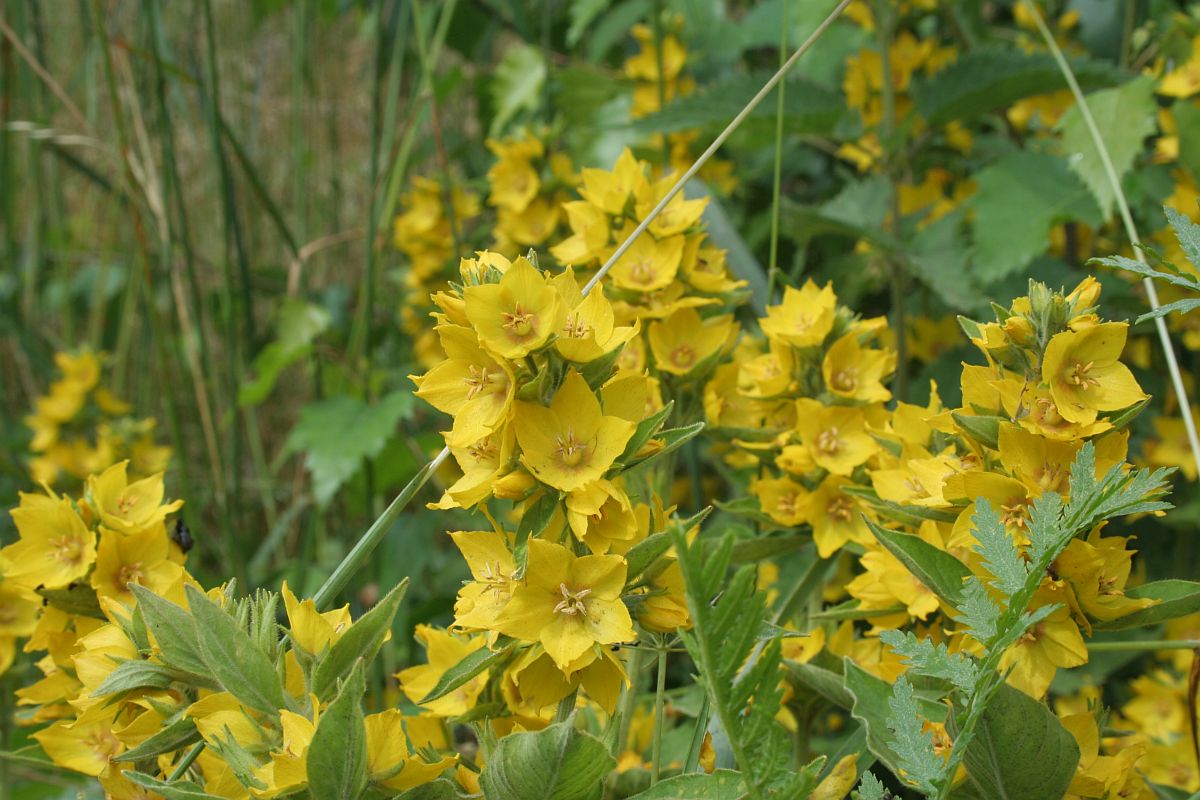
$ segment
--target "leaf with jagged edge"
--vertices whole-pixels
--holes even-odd
[[[960,602],[956,608],[955,619],[965,625],[971,636],[981,643],[985,643],[994,638],[1001,611],[989,594],[982,581],[973,576],[966,581]]]
[[[868,771],[862,774],[859,786],[851,796],[856,800],[888,800],[889,796],[884,785],[873,773]]]
[[[992,575],[994,579],[991,583],[1007,597],[1011,597],[1023,588],[1029,575],[1028,567],[999,517],[987,499],[982,496],[976,500],[976,509],[972,517],[972,530],[977,542],[973,549],[983,558],[983,565]]]
[[[910,631],[887,630],[880,633],[880,639],[905,660],[914,673],[949,681],[960,690],[969,692],[974,686],[980,674],[975,660],[961,653],[950,653],[944,643],[934,644],[930,639],[919,639]]]
[[[933,794],[944,779],[945,764],[934,750],[932,734],[924,730],[923,722],[911,683],[906,676],[901,676],[894,684],[888,701],[889,713],[885,722],[893,735],[891,743],[899,758],[901,777],[916,786],[927,795]]]

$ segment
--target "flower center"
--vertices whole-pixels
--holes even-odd
[[[562,600],[558,602],[554,609],[555,613],[573,617],[577,616],[582,617],[587,613],[585,598],[591,594],[591,589],[572,590],[568,588],[565,583],[560,583],[560,589]]]
[[[832,388],[841,392],[853,392],[857,386],[857,379],[856,370],[852,368],[845,368],[834,373],[832,377]]]
[[[129,584],[134,583],[140,583],[143,576],[142,564],[139,562],[121,565],[114,574],[114,584],[123,591],[128,591]]]
[[[493,460],[497,454],[497,450],[490,437],[473,444],[468,447],[468,454],[478,463],[483,463]]]
[[[532,333],[536,315],[529,311],[526,311],[520,303],[515,303],[512,312],[506,312],[502,314],[504,328],[517,337],[525,337]]]
[[[835,426],[821,432],[817,438],[817,448],[820,453],[827,455],[832,455],[837,453],[840,448],[839,429]]]
[[[119,514],[123,516],[127,515],[137,504],[139,499],[135,494],[131,496],[122,496],[117,503],[117,509]]]
[[[1085,390],[1093,386],[1099,386],[1101,382],[1090,374],[1094,362],[1089,361],[1086,365],[1078,363],[1076,363],[1068,375],[1068,382]]]
[[[494,602],[499,602],[503,596],[508,596],[511,576],[505,576],[500,561],[493,562],[485,562],[480,571],[480,580],[492,593]]]
[[[568,315],[566,322],[563,328],[564,335],[570,338],[581,339],[588,335],[592,329],[582,318],[579,314],[574,312]]]
[[[691,346],[684,344],[675,348],[670,355],[670,359],[673,365],[680,368],[686,368],[691,366],[695,361],[695,351]]]
[[[851,519],[853,510],[853,504],[849,499],[843,496],[838,496],[829,501],[826,508],[826,513],[829,518],[839,522],[846,522]]]
[[[557,436],[555,453],[564,465],[570,467],[578,466],[585,456],[587,449],[587,444],[576,439],[573,430],[569,427],[566,434]]]
[[[469,367],[469,375],[462,380],[468,386],[467,399],[470,400],[487,390],[490,386],[493,380],[493,375],[489,373],[488,366],[480,367],[472,363]]]
[[[776,505],[777,511],[786,516],[793,516],[797,513],[798,497],[796,493],[791,491],[787,491],[778,498]]]
[[[1025,510],[1025,503],[1021,500],[1016,500],[1009,504],[1001,504],[1001,521],[1007,527],[1014,527],[1022,530],[1026,527]]]
[[[84,555],[83,551],[84,547],[83,543],[79,538],[67,535],[51,542],[58,560],[66,564],[77,565],[83,561]]]
[[[654,279],[656,275],[653,262],[644,259],[638,261],[633,264],[630,270],[631,277],[637,282],[643,284],[650,284]]]

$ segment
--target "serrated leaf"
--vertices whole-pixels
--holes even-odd
[[[1145,75],[1116,87],[1087,95],[1085,99],[1102,137],[1118,182],[1132,166],[1135,158],[1143,149],[1143,141],[1156,130],[1155,117],[1154,81]],[[1063,146],[1071,168],[1091,190],[1104,218],[1110,215],[1115,198],[1115,191],[1097,147],[1078,107],[1073,105],[1059,120]]]
[[[546,60],[536,47],[524,44],[508,49],[495,69],[489,88],[496,112],[489,128],[489,136],[496,136],[503,132],[507,123],[521,111],[536,111],[541,101],[542,90],[547,76]]]
[[[888,705],[887,726],[893,732],[892,746],[898,755],[902,778],[918,787],[927,795],[933,794],[944,779],[945,764],[934,751],[932,733],[925,730],[912,685],[905,674],[895,681]]]
[[[986,644],[997,634],[997,625],[1001,611],[989,594],[982,581],[972,575],[965,583],[961,601],[956,606],[955,619],[963,623],[978,642]]]
[[[514,733],[502,738],[492,752],[480,778],[480,784],[487,800],[527,800],[533,796],[542,800],[597,800],[602,796],[604,778],[615,765],[615,761],[601,742],[590,734],[576,729],[570,722],[552,724],[540,731]]]
[[[1149,606],[1112,620],[1093,622],[1092,627],[1097,630],[1123,630],[1156,625],[1200,611],[1200,583],[1175,579],[1168,579],[1144,584],[1127,591],[1125,596],[1136,599],[1150,599],[1156,601],[1154,605]]]
[[[236,620],[195,588],[189,585],[185,589],[192,614],[196,622],[197,639],[207,672],[226,690],[248,707],[276,716],[285,705],[284,695],[274,666],[263,652],[256,647],[247,633]]]
[[[982,796],[999,800],[1060,800],[1068,788],[1080,758],[1080,751],[1073,737],[1045,705],[1007,684],[1002,684],[988,704],[972,739],[966,747],[964,761],[970,782]]]
[[[645,791],[633,796],[628,800],[738,800],[745,796],[745,786],[740,774],[733,770],[719,769],[710,774],[694,773],[674,776],[663,781]]]
[[[990,48],[971,51],[928,78],[915,79],[910,90],[919,112],[933,126],[1007,107],[1020,99],[1066,88],[1064,79],[1052,55],[1046,52],[1027,53],[1016,48]],[[1080,84],[1086,89],[1114,85],[1122,79],[1121,71],[1101,62],[1077,59],[1071,65]]]
[[[310,796],[324,800],[356,800],[367,780],[366,730],[361,705],[365,689],[364,662],[360,659],[354,665],[334,700],[322,713],[308,751],[306,768]]]
[[[131,584],[130,587],[135,596],[144,619],[160,650],[164,662],[179,669],[198,675],[206,673],[206,666],[199,646],[195,622],[187,610],[164,599],[138,584]]]
[[[847,657],[843,659],[844,667],[844,687],[852,699],[850,712],[866,729],[868,748],[882,763],[895,773],[900,769],[900,757],[893,747],[887,721],[888,700],[891,696],[891,688],[888,683],[868,673]]]
[[[393,433],[398,422],[412,412],[415,405],[411,393],[397,392],[388,395],[375,404],[368,404],[355,396],[341,395],[310,403],[302,408],[299,421],[289,435],[284,448],[284,453],[304,453],[306,466],[312,477],[314,495],[319,505],[325,506],[336,493],[360,468],[364,460],[377,456]]]
[[[963,582],[972,574],[968,568],[952,555],[924,541],[917,536],[883,528],[868,518],[864,517],[869,528],[879,542],[902,562],[921,583],[951,605],[956,607],[960,604],[963,591]]]
[[[978,282],[989,283],[1020,271],[1048,248],[1051,229],[1062,221],[1079,220],[1095,226],[1103,222],[1099,210],[1087,187],[1068,167],[1064,158],[1031,151],[1017,151],[1002,157],[976,174],[978,190],[968,203],[974,212],[972,224],[974,245],[972,271]]]
[[[270,343],[255,357],[253,366],[254,376],[239,387],[238,400],[241,406],[261,404],[272,392],[280,374],[284,369],[305,357],[311,351],[313,340],[328,328],[330,321],[330,313],[321,307],[297,298],[287,298],[277,313],[275,340]]]
[[[345,679],[360,659],[371,662],[389,633],[396,614],[406,592],[409,580],[405,578],[369,611],[352,624],[330,648],[328,652],[318,663],[313,675],[312,690],[319,699],[324,699],[335,689],[338,681]]]
[[[914,673],[949,681],[962,691],[969,692],[973,689],[979,674],[978,666],[973,659],[961,653],[950,653],[944,643],[934,644],[930,639],[919,639],[910,631],[887,630],[880,633],[880,639],[890,646],[894,652],[902,657]]]
[[[430,692],[418,702],[418,705],[428,704],[455,690],[486,670],[503,658],[507,656],[510,648],[493,651],[486,647],[481,647],[466,656],[444,673]]]
[[[984,567],[995,577],[991,583],[1007,597],[1011,597],[1024,587],[1028,574],[1028,567],[999,517],[986,498],[980,496],[976,501],[976,509],[972,517],[972,531],[977,541],[973,549],[982,556]]]
[[[867,772],[862,775],[860,783],[856,792],[856,800],[886,800],[889,796],[883,783],[870,772]]]
[[[1200,268],[1200,227],[1187,216],[1169,206],[1164,206],[1163,209],[1178,241],[1183,251],[1193,266]],[[1198,283],[1194,276],[1187,276],[1192,278],[1193,288]]]

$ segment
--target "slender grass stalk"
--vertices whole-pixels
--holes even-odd
[[[1191,650],[1200,648],[1200,640],[1133,640],[1129,641],[1087,642],[1087,650],[1092,653],[1107,652],[1154,652],[1168,650]]]
[[[1047,46],[1051,51],[1060,70],[1071,91],[1077,106],[1099,155],[1107,177],[1114,194],[1121,219],[1135,256],[1140,263],[1147,264],[1146,258],[1140,246],[1141,242],[1119,179],[1103,137],[1074,73],[1036,6],[1031,0],[1024,0]],[[1190,447],[1198,469],[1200,469],[1200,443],[1187,394],[1172,341],[1164,317],[1155,318],[1155,324],[1167,363],[1172,384],[1177,398]],[[1152,309],[1157,310],[1160,305],[1154,281],[1147,277],[1142,280]]]
[[[884,168],[888,183],[891,233],[898,238],[901,225],[901,213],[896,171],[897,129],[895,92],[891,77],[890,51],[893,35],[892,0],[876,0],[876,29],[878,33],[881,59],[883,114],[879,129],[879,138],[884,160]],[[896,370],[894,378],[895,396],[899,401],[907,400],[908,368],[907,341],[907,274],[901,261],[891,255],[885,255],[889,273],[892,309],[892,328],[895,334]]]
[[[767,304],[771,302],[776,282],[779,278],[778,259],[778,251],[780,220],[781,192],[785,97],[786,81],[780,83],[777,96],[772,195],[767,283]],[[788,0],[781,0],[781,14],[779,54],[780,66],[786,65],[788,44]]]
[[[662,25],[663,5],[662,0],[654,0],[651,10],[652,31],[654,40],[657,79],[658,111],[666,109],[667,102],[663,47],[664,34]],[[670,160],[670,146],[667,135],[663,133],[658,133],[662,151],[662,174],[666,174],[669,170]]]
[[[704,741],[707,733],[710,710],[710,699],[707,693],[703,693],[700,708],[697,716],[692,739],[682,771],[684,773],[696,773],[699,769],[699,762]]]
[[[657,784],[660,778],[662,754],[662,744],[665,709],[665,688],[667,660],[667,650],[660,641],[657,651],[655,700],[654,713],[655,725],[653,733],[652,744],[651,786]]]

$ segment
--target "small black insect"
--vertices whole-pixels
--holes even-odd
[[[171,535],[171,539],[177,544],[184,553],[190,552],[194,545],[194,540],[188,527],[182,519],[176,519]]]

